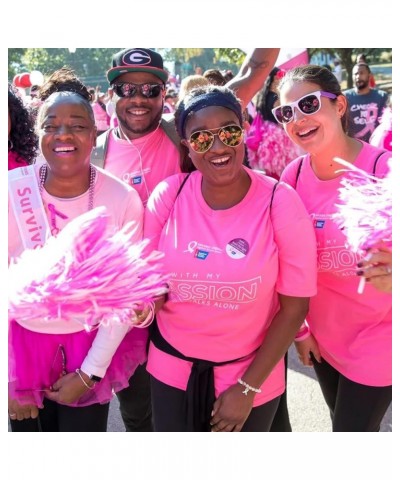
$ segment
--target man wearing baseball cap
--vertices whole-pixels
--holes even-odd
[[[92,163],[104,168],[136,189],[145,206],[154,187],[167,177],[180,172],[180,165],[185,155],[175,130],[173,116],[169,114],[163,116],[163,111],[166,91],[165,86],[169,73],[164,68],[162,57],[155,50],[144,48],[128,48],[116,53],[112,59],[112,67],[108,70],[107,75],[115,104],[115,113],[118,120],[118,126],[110,129],[98,137],[97,146],[92,155]],[[129,387],[118,393],[121,414],[127,431],[152,431],[151,401],[149,376],[143,364],[137,368],[131,378]],[[262,86],[277,58],[280,49],[253,49],[247,56],[238,74],[227,84],[237,92],[245,107]],[[146,346],[148,334],[147,329],[132,329],[127,335],[134,335],[138,345]]]

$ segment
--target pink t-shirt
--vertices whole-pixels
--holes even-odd
[[[165,252],[165,267],[172,275],[168,300],[157,315],[160,332],[169,343],[186,356],[218,362],[237,359],[249,355],[245,360],[214,368],[216,392],[217,396],[237,381],[254,358],[255,352],[263,341],[273,318],[279,307],[278,292],[287,296],[308,297],[316,293],[316,258],[315,241],[310,220],[299,198],[291,188],[284,184],[277,186],[270,216],[269,206],[274,180],[246,168],[251,180],[251,186],[244,199],[234,207],[224,210],[213,210],[206,203],[201,193],[202,175],[197,171],[192,173],[176,199],[176,194],[186,174],[175,175],[160,183],[151,196],[145,212],[145,237],[152,239],[151,246]],[[160,351],[151,342],[148,361],[148,371],[161,381],[180,389],[186,389],[191,364]],[[283,358],[276,366],[261,387],[262,393],[256,395],[254,405],[260,405],[283,393],[285,387]]]
[[[309,312],[307,319],[311,332],[317,340],[323,358],[343,375],[355,382],[373,386],[385,386],[391,384],[391,346],[392,342],[391,325],[391,295],[377,290],[367,283],[363,294],[357,294],[360,277],[356,276],[356,265],[362,258],[358,255],[353,253],[345,246],[345,236],[331,217],[338,209],[334,206],[339,203],[338,192],[343,175],[331,180],[318,180],[311,167],[309,154],[297,159],[288,165],[282,175],[282,180],[294,187],[301,197],[312,220],[317,241],[318,257],[318,294],[311,299]],[[372,174],[374,162],[381,150],[363,142],[363,147],[354,165]],[[376,177],[384,177],[388,171],[387,159],[392,155],[386,153],[377,160]],[[301,158],[303,162],[296,186],[296,176]]]
[[[111,173],[132,187],[138,192],[143,203],[145,205],[151,193],[159,182],[171,175],[180,172],[179,161],[180,156],[178,150],[165,133],[160,126],[158,129],[138,139],[129,142],[125,139],[119,139],[114,130],[112,130],[109,137],[109,143],[104,168]]]
[[[107,207],[107,211],[110,215],[109,226],[110,230],[116,228],[120,229],[130,221],[135,221],[135,227],[132,241],[134,242],[142,239],[143,225],[143,206],[137,193],[122,182],[100,168],[96,167],[97,173],[95,181],[94,202],[94,207],[103,206]],[[52,203],[57,211],[62,213],[68,217],[67,220],[56,216],[57,227],[61,230],[70,221],[88,210],[89,190],[76,198],[60,198],[52,196],[43,188],[42,198],[49,224],[50,220],[48,204]],[[8,244],[9,259],[19,257],[24,249],[13,210],[10,203],[9,211]],[[46,324],[46,333],[70,333],[82,330],[84,326],[77,322],[64,321],[60,318],[59,322],[55,320]],[[21,325],[33,331],[43,331],[43,322],[33,323]],[[35,164],[35,172],[38,179],[40,166]]]
[[[97,129],[101,132],[106,131],[109,127],[110,123],[110,119],[107,112],[101,106],[98,102],[95,102],[91,104],[93,112],[95,118],[95,122]]]

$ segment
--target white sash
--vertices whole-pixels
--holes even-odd
[[[49,225],[41,197],[37,180],[34,169],[34,165],[29,165],[8,171],[9,196],[24,248],[25,249],[33,249],[42,246],[51,235]]]

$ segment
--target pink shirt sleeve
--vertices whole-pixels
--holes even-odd
[[[274,236],[279,250],[279,272],[277,282],[277,291],[283,295],[308,297],[316,294],[317,266],[317,258],[316,241],[311,220],[299,196],[291,187],[284,183],[281,183],[277,186],[271,209],[271,218],[274,228]]]

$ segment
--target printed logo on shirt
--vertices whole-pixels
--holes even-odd
[[[126,183],[130,185],[141,184],[144,180],[145,175],[149,174],[152,170],[149,168],[142,169],[144,170],[139,169],[132,172],[127,172],[121,175],[121,179]]]
[[[193,254],[194,257],[198,258],[203,260],[206,259],[209,254],[210,253],[214,253],[219,254],[223,252],[220,248],[202,244],[196,241],[190,241],[187,246],[187,249],[182,252],[184,253],[188,253]]]
[[[253,278],[234,282],[224,281],[219,281],[215,279],[211,279],[207,280],[199,278],[197,274],[192,275],[195,278],[184,278],[184,274],[176,274],[169,282],[169,300],[173,302],[191,302],[222,309],[237,310],[243,305],[249,304],[254,302],[258,299],[259,288],[262,282],[260,276]]]
[[[199,259],[204,260],[206,259],[209,253],[209,252],[202,250],[197,249],[194,256]]]
[[[336,276],[343,277],[350,277],[355,276],[356,269],[356,265],[359,260],[359,255],[352,252],[346,245],[346,239],[343,232],[335,221],[333,214],[323,213],[314,213],[309,216],[311,216],[316,235],[317,245],[318,273],[329,273]]]
[[[132,185],[134,185],[141,184],[142,182],[142,177],[140,176],[134,176],[136,177],[132,177],[131,180]]]
[[[243,239],[239,238],[237,238],[232,240],[227,244],[226,248],[226,252],[230,258],[237,259],[244,259],[247,254],[249,250],[249,245],[247,241]]]

